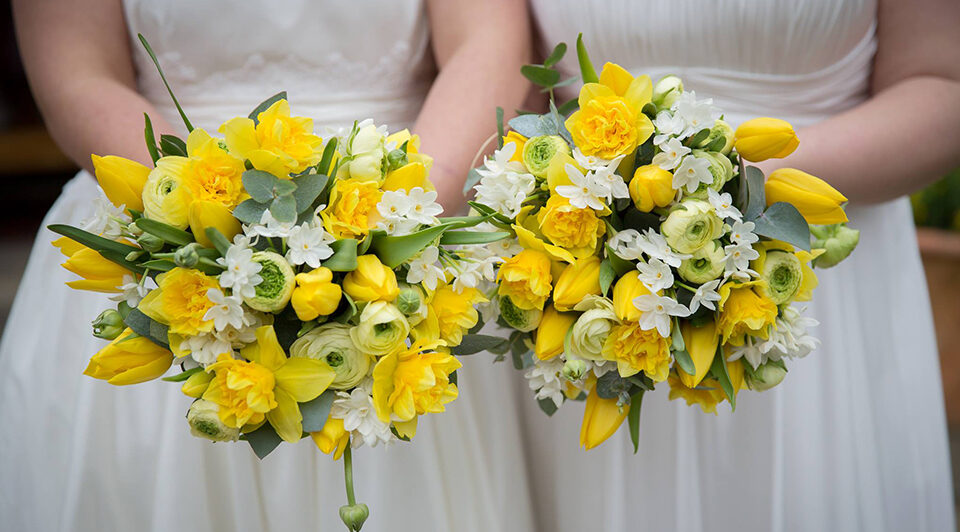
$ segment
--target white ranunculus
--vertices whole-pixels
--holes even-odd
[[[614,311],[612,302],[607,298],[590,295],[575,306],[574,310],[583,312],[572,327],[570,333],[565,337],[564,350],[567,355],[589,360],[603,360],[601,353],[603,345],[617,319]]]
[[[296,358],[307,358],[325,361],[336,374],[330,388],[336,390],[347,390],[357,385],[368,375],[373,361],[371,355],[361,353],[354,344],[350,334],[351,326],[338,323],[327,323],[313,329],[296,340],[290,347],[290,356]]]
[[[360,316],[359,324],[351,328],[350,335],[353,342],[362,353],[378,356],[386,355],[404,343],[410,331],[410,326],[404,315],[395,305],[382,301],[375,301],[367,304]]]
[[[723,221],[716,215],[712,206],[709,202],[698,200],[685,200],[671,211],[661,226],[661,231],[670,247],[681,253],[692,253],[712,241],[720,237],[723,231]]]

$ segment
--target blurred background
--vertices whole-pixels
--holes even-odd
[[[29,253],[44,215],[59,194],[62,187],[77,172],[77,167],[59,151],[47,133],[33,101],[19,59],[8,2],[4,2],[0,16],[0,180],[17,185],[18,199],[5,205],[4,220],[0,227],[0,315],[0,330],[5,322]],[[940,355],[953,461],[955,496],[960,486],[960,168],[912,198],[920,248],[929,285],[937,288],[930,294],[934,311]],[[53,239],[52,233],[40,234],[39,242],[46,243]]]

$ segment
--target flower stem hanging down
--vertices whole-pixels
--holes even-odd
[[[350,532],[357,532],[361,530],[362,526],[369,515],[369,510],[366,504],[362,503],[356,503],[353,484],[352,451],[350,442],[348,442],[343,455],[345,486],[348,504],[340,507],[339,512],[342,520]]]

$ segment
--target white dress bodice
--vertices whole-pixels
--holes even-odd
[[[153,64],[135,36],[142,32],[153,48],[174,91],[195,126],[213,130],[229,117],[246,115],[257,103],[285,89],[295,114],[313,117],[318,133],[326,126],[342,126],[367,117],[395,127],[406,127],[413,122],[434,76],[425,8],[421,0],[400,0],[389,2],[356,1],[341,7],[313,0],[123,0],[124,8],[136,65],[139,91],[155,104],[173,125],[180,122]]]

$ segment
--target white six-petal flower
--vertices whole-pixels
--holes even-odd
[[[655,258],[651,258],[648,262],[639,262],[636,267],[640,272],[639,279],[652,293],[672,286],[674,282],[674,278],[670,266],[659,259]]]
[[[693,313],[697,311],[701,305],[706,308],[712,310],[716,310],[714,303],[720,300],[721,298],[717,291],[721,281],[719,278],[705,283],[698,287],[692,297],[689,307],[690,312]]]
[[[683,157],[690,153],[691,149],[683,145],[679,139],[671,137],[659,145],[661,151],[655,155],[652,160],[652,164],[654,164],[665,170],[672,170],[680,164]],[[673,189],[680,188],[674,185]]]
[[[319,268],[322,261],[333,255],[333,250],[330,246],[336,239],[324,230],[323,226],[305,223],[291,229],[287,238],[288,251],[284,257],[293,265],[306,264],[312,268]]]
[[[708,200],[713,207],[717,215],[721,218],[729,218],[738,222],[742,222],[742,213],[733,204],[731,195],[728,193],[720,193],[711,188],[707,189]]]
[[[635,308],[641,311],[639,322],[640,328],[644,330],[650,330],[655,328],[662,337],[670,337],[671,321],[672,316],[681,317],[690,316],[690,310],[679,302],[668,296],[659,296],[655,294],[645,294],[634,298],[632,302]]]
[[[708,160],[692,156],[685,156],[674,173],[672,186],[676,191],[684,187],[689,194],[695,192],[701,184],[711,184],[713,181],[713,175],[710,169],[710,164]]]

